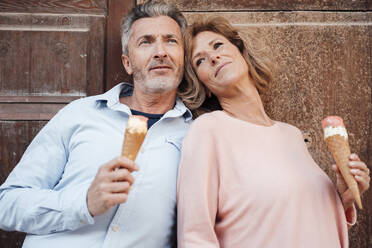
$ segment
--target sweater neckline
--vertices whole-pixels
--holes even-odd
[[[233,120],[239,122],[246,124],[247,124],[258,127],[265,128],[273,128],[277,126],[278,124],[278,122],[273,120],[274,122],[275,123],[269,126],[262,125],[247,121],[239,119],[235,117],[234,117],[222,110],[218,111],[220,112],[224,115],[228,117],[228,118]]]

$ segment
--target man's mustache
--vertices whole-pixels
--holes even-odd
[[[174,67],[174,65],[172,61],[168,59],[157,59],[159,60],[155,60],[151,61],[151,62],[148,66],[149,70],[154,69],[160,67],[170,67],[168,68],[173,69]]]

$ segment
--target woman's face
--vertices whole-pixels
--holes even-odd
[[[232,89],[241,83],[245,83],[248,78],[248,67],[238,48],[222,35],[209,31],[205,31],[196,35],[193,40],[193,49],[191,59],[193,67],[200,81],[213,93],[218,97],[223,96],[231,92]]]

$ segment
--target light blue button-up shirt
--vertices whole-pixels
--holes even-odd
[[[130,84],[120,84],[104,94],[80,99],[69,104],[57,113],[38,134],[27,149],[19,163],[11,173],[4,184],[0,188],[0,228],[6,230],[16,230],[28,233],[22,247],[42,248],[123,247],[152,247],[157,248],[170,247],[174,238],[176,207],[176,183],[181,143],[191,122],[191,113],[178,98],[175,107],[169,111],[156,123],[149,130],[136,161],[140,169],[133,173],[135,180],[128,197],[127,202],[111,209],[101,216],[91,217],[87,208],[86,197],[87,191],[96,174],[99,167],[116,157],[120,156],[126,123],[131,110],[119,101],[120,96],[131,94],[133,90]]]

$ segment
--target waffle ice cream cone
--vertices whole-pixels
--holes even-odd
[[[324,138],[327,145],[346,183],[348,187],[351,191],[357,204],[360,209],[363,209],[359,190],[358,185],[355,179],[351,173],[348,165],[350,153],[350,151],[347,132],[343,122],[342,118],[337,116],[330,116],[325,118],[322,122],[322,126],[324,131]]]
[[[124,156],[132,160],[133,161],[135,161],[136,157],[145,138],[147,131],[147,118],[143,116],[133,115],[131,116],[130,116],[126,127],[124,140],[122,150],[122,156]]]

